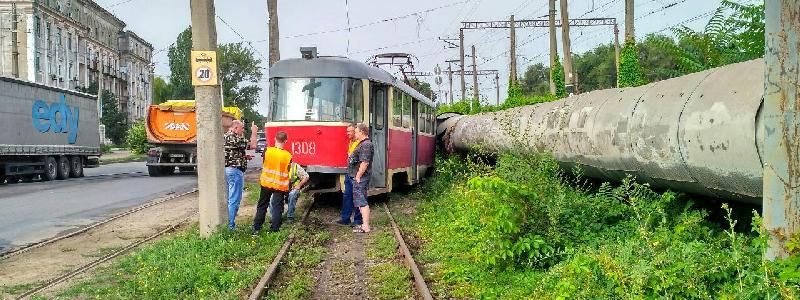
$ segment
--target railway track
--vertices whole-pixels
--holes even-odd
[[[58,241],[78,235],[118,219],[157,205],[188,195],[196,193],[198,189],[194,189],[188,192],[177,194],[133,208],[118,214],[112,217],[75,231],[38,242],[26,245],[22,247],[9,251],[0,254],[0,260],[4,260],[9,258],[29,251]]]
[[[411,272],[413,276],[415,289],[420,298],[427,300],[432,300],[433,298],[427,285],[411,253],[406,244],[402,234],[387,205],[383,202],[383,207],[389,218],[392,228],[394,238],[398,242],[400,254],[403,256],[404,263]],[[248,299],[253,300],[261,299],[266,293],[268,288],[276,277],[278,273],[281,262],[296,238],[296,228],[289,236],[280,249],[278,253],[269,266],[255,287],[251,292]],[[304,214],[300,223],[301,227],[306,225],[310,214],[314,209],[316,200],[314,200]]]
[[[174,231],[188,220],[190,220],[196,217],[198,213],[194,213],[188,217],[156,233],[145,238],[132,243],[125,247],[103,256],[69,272],[49,280],[42,284],[18,296],[18,299],[23,300],[29,299],[36,294],[48,289],[86,272],[137,247],[145,243],[153,240],[167,233]]]

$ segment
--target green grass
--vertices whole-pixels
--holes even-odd
[[[145,154],[133,154],[126,157],[112,158],[106,159],[100,158],[100,164],[103,165],[119,163],[132,162],[139,162],[146,161],[147,159],[147,155]]]
[[[247,205],[253,205],[257,204],[260,193],[260,184],[258,183],[245,183],[245,187],[246,197],[244,200],[244,204]]]
[[[370,283],[368,286],[370,296],[374,299],[412,299],[411,288],[412,283],[409,271],[403,265],[396,262],[386,262],[368,266],[368,274],[370,278]]]
[[[281,267],[279,277],[267,291],[266,299],[308,299],[310,296],[316,282],[314,275],[317,267],[324,261],[326,252],[325,245],[331,237],[331,233],[319,228],[298,228],[296,239],[293,246],[284,258],[284,263]]]
[[[36,287],[40,284],[42,283],[39,282],[34,282],[30,283],[22,284],[8,286],[4,286],[0,287],[0,289],[4,293],[15,295],[23,293],[32,289]]]
[[[369,236],[370,242],[369,247],[367,250],[367,257],[371,260],[390,260],[395,258],[397,253],[397,244],[392,233],[387,230],[391,230],[387,227],[385,231],[376,232]]]
[[[263,233],[258,236],[251,236],[248,224],[242,224],[236,232],[223,229],[206,239],[200,238],[196,224],[186,231],[164,239],[122,258],[110,266],[99,270],[90,278],[68,288],[59,297],[73,298],[120,299],[239,299],[260,277],[288,235],[288,230],[283,230],[278,233]]]
[[[503,154],[494,167],[475,162],[477,157],[438,158],[436,175],[411,197],[418,199],[417,213],[407,227],[415,237],[424,242],[415,257],[423,266],[424,273],[436,298],[487,299],[797,299],[800,289],[800,256],[796,253],[789,259],[773,263],[762,260],[766,242],[766,234],[757,215],[753,220],[753,234],[732,231],[736,221],[728,215],[728,225],[712,222],[707,211],[687,197],[671,193],[657,193],[642,185],[627,181],[618,186],[604,184],[600,186],[587,185],[583,180],[560,171],[552,158],[546,156]]]

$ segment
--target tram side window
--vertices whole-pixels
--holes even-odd
[[[426,107],[425,122],[424,120],[425,126],[425,131],[428,135],[429,134],[431,133],[431,129],[430,122],[432,109],[428,106],[426,104],[425,109]]]
[[[394,89],[393,97],[392,116],[392,125],[395,127],[402,127],[402,93],[398,89]]]
[[[352,121],[359,122],[363,121],[363,86],[361,81],[356,79],[348,79],[350,80],[345,80],[344,84],[346,85],[346,96],[345,119],[347,121]]]
[[[411,128],[411,121],[412,116],[411,99],[412,99],[410,95],[404,94],[403,101],[403,116],[402,120],[403,124],[403,128]]]
[[[428,133],[428,129],[425,125],[425,116],[428,112],[428,106],[420,102],[419,107],[419,124],[417,124],[419,127],[419,132],[424,133]]]
[[[374,100],[375,105],[373,113],[376,114],[375,121],[375,130],[381,130],[384,128],[385,120],[385,106],[387,102],[387,98],[386,91],[383,89],[376,90],[375,101]]]

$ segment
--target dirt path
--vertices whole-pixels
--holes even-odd
[[[326,247],[326,257],[317,276],[317,281],[312,294],[312,299],[364,299],[366,295],[366,274],[364,264],[365,257],[364,240],[364,234],[354,234],[351,227],[337,224],[333,222],[339,215],[339,206],[330,206],[331,202],[320,204],[316,211],[315,222],[322,224],[324,230],[330,232],[331,237]]]
[[[351,226],[343,226],[333,222],[338,219],[340,211],[339,198],[319,199],[309,218],[309,222],[298,231],[298,239],[293,245],[286,257],[277,278],[267,291],[267,299],[415,299],[410,273],[402,263],[397,251],[397,244],[392,233],[388,218],[383,209],[382,202],[371,203],[372,211],[372,232],[368,234],[353,233]]]

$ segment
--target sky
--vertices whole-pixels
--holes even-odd
[[[458,49],[448,49],[439,38],[457,38],[461,21],[490,21],[507,20],[514,13],[516,20],[546,18],[548,11],[548,0],[411,0],[399,1],[377,0],[278,0],[281,59],[300,57],[299,47],[317,47],[319,55],[337,55],[363,61],[378,53],[395,52],[411,53],[416,56],[415,72],[432,72],[437,64],[443,69],[447,68],[446,60],[458,59]],[[190,11],[189,0],[94,0],[119,17],[135,32],[153,45],[156,76],[167,78],[169,74],[167,51],[180,32],[190,25]],[[253,47],[266,69],[268,54],[268,21],[266,0],[217,0],[216,4],[218,43],[243,42]],[[680,24],[696,30],[701,30],[721,1],[717,0],[636,0],[636,37],[655,32],[670,34],[669,28]],[[475,45],[478,69],[495,69],[500,71],[500,87],[501,103],[505,97],[509,72],[509,30],[505,29],[465,30],[465,47],[468,53],[471,45]],[[517,28],[518,77],[522,75],[529,64],[548,63],[549,41],[546,28]],[[624,32],[624,0],[569,0],[569,18],[616,18],[622,36]],[[594,27],[575,27],[571,28],[572,53],[584,53],[601,44],[613,42],[613,32],[610,26]],[[491,104],[496,101],[493,77],[478,78],[481,93]],[[266,87],[268,75],[265,71],[258,111],[265,114],[267,105]],[[419,77],[432,84],[434,91],[448,91],[448,77],[443,74],[441,86],[437,86],[433,77]],[[454,75],[454,91],[458,100],[460,91],[460,80]],[[472,84],[472,78],[466,78],[468,89]],[[559,56],[563,57],[559,44]],[[471,66],[468,57],[466,65]],[[742,0],[749,3],[755,0]]]

